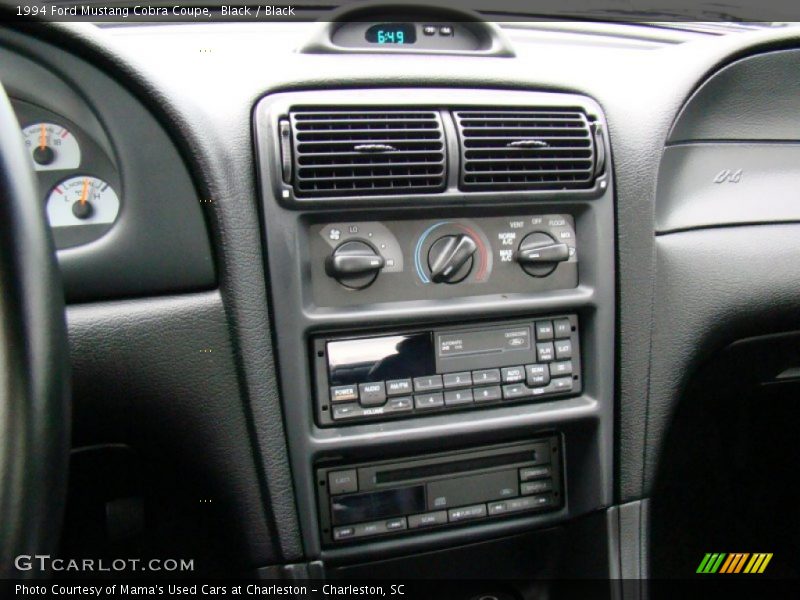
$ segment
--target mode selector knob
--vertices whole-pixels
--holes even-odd
[[[428,256],[428,264],[431,275],[431,280],[435,283],[447,283],[454,284],[464,280],[469,274],[473,265],[473,255],[477,248],[476,242],[468,234],[444,236],[436,240],[429,249]]]
[[[357,240],[351,240],[343,243],[335,249],[332,255],[328,256],[325,262],[326,273],[344,286],[355,290],[366,288],[374,282],[385,263],[384,258],[368,243]]]
[[[515,258],[525,272],[534,277],[545,277],[549,275],[555,270],[559,263],[569,259],[569,248],[567,244],[558,242],[549,235],[542,232],[535,232],[528,235],[521,241]]]

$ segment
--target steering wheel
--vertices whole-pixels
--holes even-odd
[[[23,555],[51,554],[58,540],[65,498],[69,445],[69,371],[64,299],[54,248],[30,161],[25,152],[18,123],[4,90],[0,84],[0,577],[32,577],[44,575],[28,568],[17,557]]]

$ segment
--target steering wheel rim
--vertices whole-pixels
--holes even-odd
[[[22,144],[19,125],[3,88],[0,83],[0,577],[34,577],[43,574],[17,568],[16,557],[23,555],[50,554],[55,548],[60,534],[66,488],[69,445],[69,382],[68,349],[63,292],[52,240],[30,162]]]

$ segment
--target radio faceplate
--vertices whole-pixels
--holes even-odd
[[[533,512],[556,510],[565,505],[561,469],[561,446],[559,436],[555,435],[530,442],[489,447],[470,451],[423,456],[405,460],[321,468],[316,470],[322,544],[335,545],[382,536],[413,533]]]
[[[576,315],[558,315],[518,321],[406,331],[371,337],[317,337],[312,341],[316,380],[317,420],[320,426],[345,425],[355,422],[383,420],[494,406],[511,403],[536,401],[578,394],[582,388],[578,319]]]

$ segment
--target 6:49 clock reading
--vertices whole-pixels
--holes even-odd
[[[382,45],[403,45],[414,44],[416,41],[416,32],[415,25],[411,23],[386,23],[373,25],[367,29],[365,36],[367,42]]]

